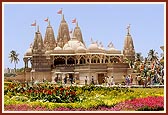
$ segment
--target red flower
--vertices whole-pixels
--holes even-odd
[[[70,93],[66,92],[66,96],[70,95],[68,94]]]
[[[55,86],[55,90],[58,90],[60,88],[56,87]]]
[[[52,95],[52,93],[49,89],[48,91],[48,94],[51,95]]]
[[[64,91],[65,89],[64,88],[60,88],[60,91]]]

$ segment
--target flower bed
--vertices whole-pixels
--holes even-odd
[[[24,84],[9,83],[5,85],[4,94],[4,107],[5,111],[145,111],[149,110],[151,111],[158,110],[164,110],[163,101],[164,103],[164,92],[163,88],[128,88],[110,87],[112,88],[106,87],[98,87],[92,86],[76,87],[65,87],[59,86],[52,84],[40,84],[32,86],[31,86]],[[59,98],[60,100],[56,99]],[[55,101],[52,100],[55,99]]]
[[[26,104],[10,105],[5,106],[5,110],[10,111],[157,111],[164,110],[164,100],[162,96],[158,97],[152,97],[140,98],[131,100],[127,100],[123,102],[121,102],[117,104],[113,107],[107,107],[103,106],[88,108],[89,109],[81,108],[75,108],[59,107],[51,109],[47,108],[48,107],[36,106],[30,106]]]
[[[26,98],[26,97],[30,99],[30,101],[33,101],[40,100],[44,102],[50,102],[65,103],[74,102],[78,100],[75,89],[72,87],[67,87],[65,88],[61,86],[59,87],[52,85],[47,84],[43,85],[39,84],[31,86],[27,85],[29,84],[24,84],[14,83],[13,84],[9,84],[5,87],[4,92],[4,94],[10,96],[8,97],[19,96],[25,96],[25,100]],[[23,99],[22,101],[24,101]]]

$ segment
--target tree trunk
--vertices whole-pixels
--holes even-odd
[[[15,64],[15,74],[16,72],[16,62]]]

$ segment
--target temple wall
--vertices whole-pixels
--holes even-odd
[[[79,74],[80,78],[79,76],[80,82],[80,84],[85,84],[85,79],[87,75],[88,82],[87,80],[88,85],[89,84],[91,84],[92,77],[92,75],[94,79],[94,83],[97,84],[97,72],[96,74],[93,70],[92,72],[80,72]]]
[[[46,80],[50,82],[52,81],[52,79],[51,75],[52,77],[51,72],[26,72],[26,81],[32,81],[32,79],[33,77],[34,81],[43,82],[41,81]]]

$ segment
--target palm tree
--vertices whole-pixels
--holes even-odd
[[[157,57],[158,53],[156,52],[154,51],[156,50],[151,49],[148,54],[148,57],[147,57],[149,61],[154,61],[158,60],[158,55]]]
[[[11,63],[14,62],[15,66],[15,73],[16,71],[16,64],[17,64],[19,60],[18,55],[20,54],[16,53],[17,52],[13,50],[11,51],[10,52],[9,56]]]
[[[134,61],[137,61],[142,62],[143,60],[143,56],[141,56],[141,53],[136,53],[135,56],[136,60]]]

